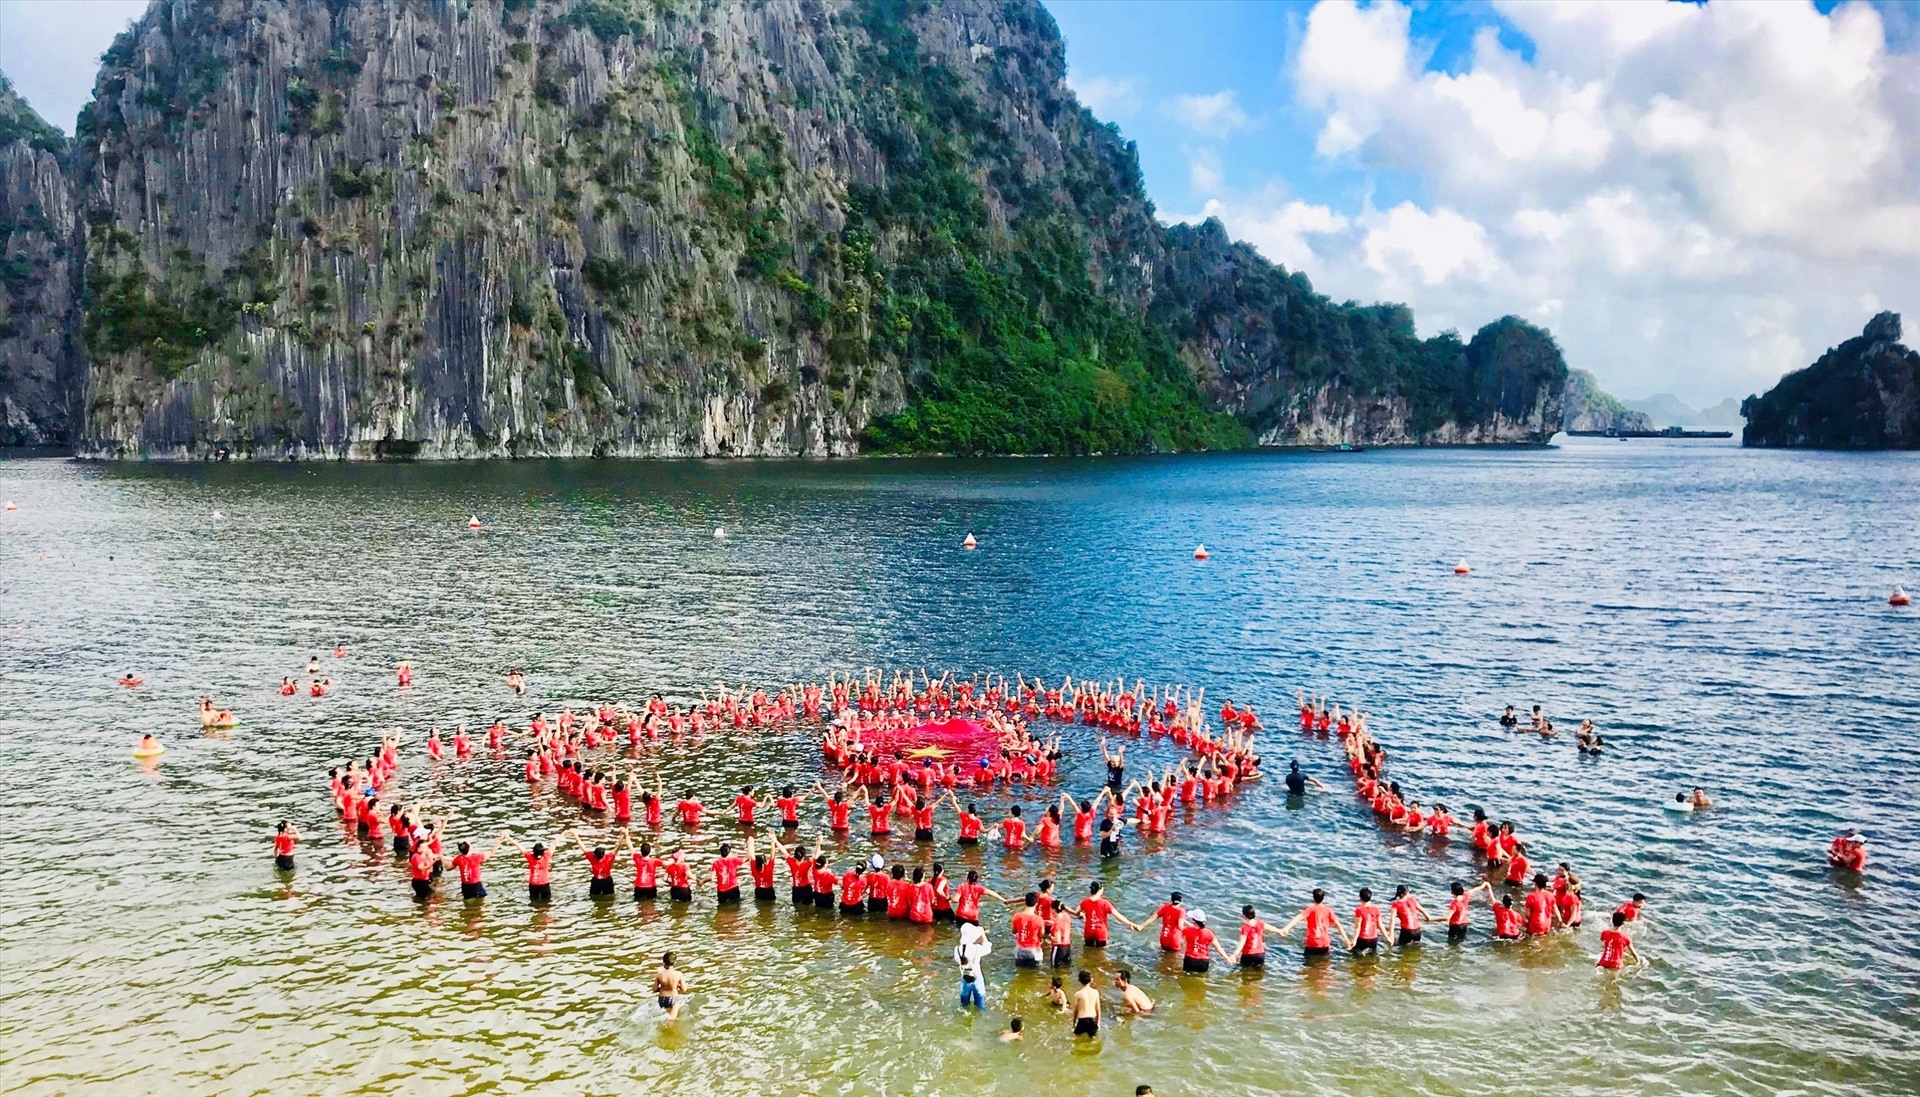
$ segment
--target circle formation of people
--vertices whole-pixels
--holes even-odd
[[[1366,886],[1344,919],[1321,887],[1297,913],[1276,928],[1243,903],[1236,929],[1226,932],[1176,890],[1155,909],[1130,918],[1091,880],[1075,899],[1050,865],[1027,890],[988,879],[978,868],[950,875],[932,851],[940,833],[950,833],[959,846],[1053,853],[1068,845],[1097,848],[1101,860],[1120,857],[1127,842],[1166,842],[1205,812],[1231,810],[1248,784],[1265,779],[1256,743],[1265,727],[1251,706],[1221,705],[1215,731],[1201,690],[1111,681],[1038,680],[869,673],[774,690],[723,687],[683,706],[656,694],[637,710],[602,704],[587,712],[536,713],[518,730],[497,719],[476,741],[462,725],[447,740],[430,730],[423,749],[433,763],[524,750],[523,778],[573,801],[595,825],[546,840],[452,838],[429,800],[405,802],[387,794],[401,768],[399,732],[385,733],[373,753],[330,771],[330,793],[345,830],[404,859],[416,901],[433,902],[450,872],[465,902],[486,899],[485,866],[508,846],[524,861],[528,902],[551,904],[557,863],[578,856],[592,902],[614,901],[617,872],[630,865],[632,902],[676,905],[780,902],[780,882],[794,907],[921,928],[950,922],[960,929],[953,953],[963,1009],[986,1006],[984,958],[992,952],[993,903],[1005,908],[1016,968],[1069,970],[1075,953],[1111,948],[1115,926],[1157,933],[1159,950],[1179,957],[1182,973],[1204,977],[1217,960],[1243,969],[1265,966],[1269,942],[1300,934],[1305,962],[1325,962],[1336,949],[1354,958],[1420,946],[1434,915],[1409,885],[1398,884],[1383,907]],[[690,787],[671,796],[662,778],[621,767],[621,739],[637,756],[643,744],[713,729],[765,729],[813,736],[822,755],[821,778],[741,787],[723,807],[739,834],[700,864],[672,834],[695,834],[711,810]],[[1494,821],[1476,807],[1469,831],[1479,878],[1453,881],[1444,908],[1447,942],[1469,939],[1477,897],[1490,908],[1493,941],[1512,942],[1580,928],[1585,918],[1582,882],[1564,861],[1548,876],[1509,820]],[[1367,727],[1367,714],[1300,694],[1297,711],[1302,736],[1339,739],[1356,794],[1386,829],[1447,843],[1459,822],[1443,803],[1424,804],[1387,774],[1387,753]],[[1017,802],[989,821],[978,799],[999,790],[1050,788],[1060,779],[1061,735],[1038,731],[1048,724],[1096,728],[1108,780],[1090,797],[1064,792],[1032,816]],[[1601,934],[1597,965],[1614,971],[1641,961],[1629,933],[1646,900],[1637,893],[1612,911]],[[1084,1035],[1097,1032],[1103,997],[1083,970],[1072,997],[1056,975],[1048,995]],[[654,981],[662,1011],[677,1017],[686,982],[668,952]],[[1129,780],[1128,746],[1170,743],[1179,758]],[[862,827],[878,846],[910,832],[911,854],[850,856],[845,844]],[[1124,969],[1112,977],[1121,1010],[1141,1014],[1154,1004]],[[300,832],[283,821],[272,838],[276,866],[291,874]],[[1290,797],[1328,788],[1295,763],[1282,778]],[[957,728],[970,737],[964,748],[945,747],[939,734]],[[516,668],[507,674],[508,690],[524,697],[526,677]],[[818,823],[823,835],[809,848],[803,816]],[[411,686],[413,667],[402,662],[396,682]]]

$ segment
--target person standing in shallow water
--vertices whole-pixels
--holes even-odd
[[[960,925],[959,942],[955,949],[955,959],[961,974],[960,1003],[962,1008],[984,1009],[986,1004],[984,989],[984,976],[980,961],[992,952],[992,944],[978,924],[964,923]]]
[[[285,872],[292,872],[295,867],[293,853],[300,836],[299,832],[287,821],[281,821],[278,825],[273,839],[276,869]]]
[[[1071,1009],[1074,1021],[1073,1034],[1077,1037],[1093,1037],[1098,1035],[1099,1023],[1101,1016],[1101,997],[1098,989],[1092,986],[1092,973],[1082,969],[1078,974],[1079,989],[1073,995]]]
[[[681,1009],[681,1000],[686,991],[686,982],[683,975],[674,966],[675,954],[670,951],[663,954],[660,967],[653,984],[658,1003],[669,1021],[677,1019]]]

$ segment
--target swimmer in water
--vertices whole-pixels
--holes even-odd
[[[127,672],[118,680],[118,684],[123,687],[132,688],[140,686],[144,680],[141,677],[131,672]]]
[[[1507,705],[1504,712],[1499,719],[1500,725],[1510,731],[1517,730],[1519,720],[1512,705]]]
[[[1132,983],[1130,971],[1123,969],[1114,974],[1113,985],[1120,993],[1122,1007],[1126,1013],[1137,1016],[1150,1014],[1154,1007],[1154,1000]]]
[[[1694,811],[1706,810],[1713,807],[1713,803],[1707,796],[1701,787],[1697,786],[1693,788],[1689,802]]]
[[[154,756],[160,754],[164,749],[152,733],[144,733],[134,753],[139,757]]]
[[[653,983],[653,987],[659,1005],[668,1020],[677,1020],[681,1009],[681,999],[687,990],[684,976],[674,966],[675,954],[670,951],[663,954],[660,968]]]
[[[306,671],[307,675],[312,676],[317,676],[320,672],[320,658],[316,655],[309,658]]]
[[[506,683],[509,689],[517,696],[524,696],[526,689],[523,673],[516,668],[510,668],[506,676]]]
[[[1024,1040],[1024,1019],[1019,1016],[1012,1016],[1009,1020],[1008,1030],[1000,1034],[999,1040],[1004,1043],[1019,1042]]]
[[[273,840],[275,865],[278,870],[290,873],[296,867],[293,855],[295,847],[301,836],[297,830],[288,821],[281,821],[277,826]]]

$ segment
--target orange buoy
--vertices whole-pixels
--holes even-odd
[[[966,549],[973,549],[977,547],[977,541],[973,534],[969,532],[962,543],[962,547]]]
[[[470,529],[482,529],[483,525],[480,519],[476,516],[471,516],[466,526]]]
[[[1455,564],[1453,569],[1453,573],[1458,576],[1465,576],[1470,574],[1470,568],[1466,562],[1463,560]]]
[[[9,500],[5,504],[4,511],[17,511],[18,507],[14,502]]]
[[[1900,587],[1896,586],[1888,599],[1889,605],[1897,607],[1904,607],[1910,605],[1911,600],[1908,594]]]
[[[1196,546],[1193,555],[1194,559],[1203,561],[1209,559],[1210,555],[1204,544]]]

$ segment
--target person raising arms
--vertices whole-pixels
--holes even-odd
[[[1330,955],[1333,936],[1337,934],[1347,948],[1354,949],[1354,943],[1332,908],[1327,904],[1324,889],[1316,887],[1312,893],[1312,901],[1277,931],[1276,936],[1286,938],[1295,925],[1304,923],[1304,957],[1309,960]]]
[[[1467,937],[1470,926],[1470,904],[1473,894],[1484,891],[1491,905],[1494,893],[1492,886],[1483,880],[1468,889],[1458,879],[1450,884],[1451,897],[1448,908],[1447,938],[1449,942],[1462,941]]]

